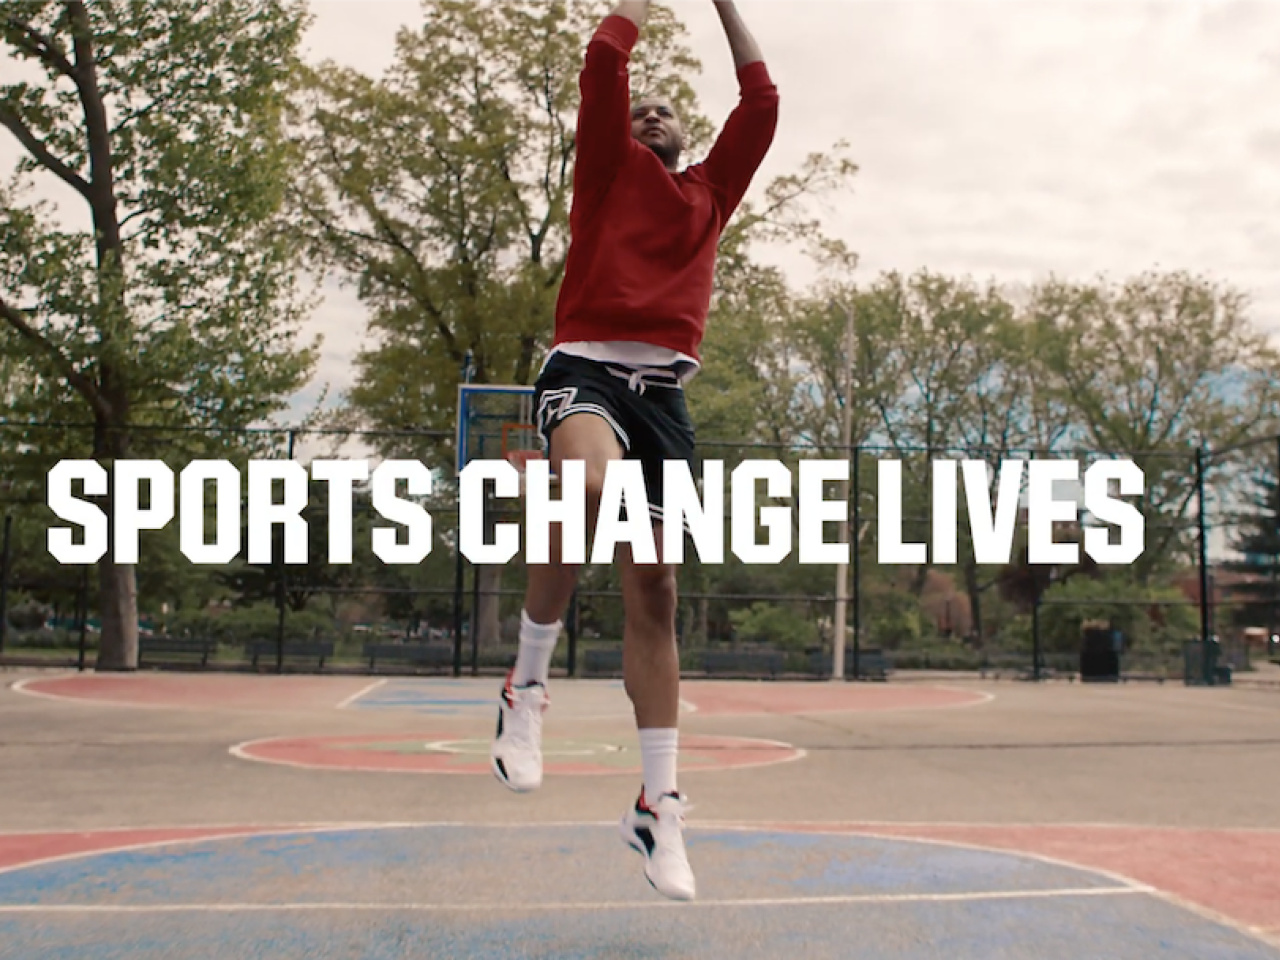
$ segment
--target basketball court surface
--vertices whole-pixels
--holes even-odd
[[[639,789],[639,758],[626,695],[618,682],[552,680],[544,787],[530,796],[508,793],[487,770],[498,683],[493,680],[165,674],[108,675],[0,674],[0,957],[165,960],[220,958],[839,958],[1280,960],[1280,694],[1266,690],[928,680],[882,684],[687,681],[683,686],[681,786],[692,802],[687,842],[700,887],[696,903],[671,903],[653,891],[615,825]]]

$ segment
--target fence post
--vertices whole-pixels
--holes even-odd
[[[832,679],[838,681],[844,679],[844,666],[847,628],[849,581],[849,564],[841,562],[836,565],[835,603],[833,620]],[[839,539],[850,544],[850,550],[854,549],[850,535],[849,508],[850,484],[846,483],[843,490],[845,503],[844,516],[839,525]],[[845,446],[845,455],[849,456],[849,448]]]
[[[1202,674],[1205,684],[1210,685],[1215,681],[1212,675],[1212,659],[1210,649],[1210,616],[1209,577],[1207,553],[1207,531],[1205,482],[1207,465],[1205,448],[1202,441],[1197,447],[1195,452],[1197,497],[1198,529],[1198,568],[1199,577]]]
[[[850,538],[852,555],[852,588],[851,595],[852,617],[853,661],[853,676],[855,680],[860,678],[860,641],[861,637],[860,618],[860,597],[861,579],[860,546],[861,519],[860,514],[860,470],[861,448],[858,444],[853,450],[852,480],[853,520]]]
[[[844,351],[843,404],[841,427],[841,448],[846,458],[851,456],[854,364],[855,339],[856,335],[853,311],[838,301],[836,305],[844,315],[846,322]],[[832,675],[834,680],[843,680],[846,643],[849,569],[847,564],[841,562],[837,567],[835,596]],[[840,526],[840,539],[850,543],[849,507],[850,483],[846,482],[843,489],[845,508]]]
[[[462,521],[461,508],[459,495],[455,511],[456,524],[455,535],[455,578],[453,599],[454,605],[454,651],[453,674],[455,678],[462,676],[462,645],[463,595],[465,584],[465,573],[460,541]]]
[[[8,621],[8,589],[10,577],[11,557],[11,539],[12,515],[6,513],[4,520],[2,545],[0,545],[0,653],[4,652],[7,637]]]
[[[571,678],[576,677],[578,632],[578,589],[576,585],[571,595],[565,622],[568,637],[567,652],[567,676]]]
[[[77,592],[77,611],[79,635],[78,650],[78,671],[83,673],[86,668],[87,648],[88,585],[89,567],[82,567],[79,585]]]
[[[465,572],[461,544],[462,519],[460,489],[460,482],[455,497],[455,560],[454,607],[454,651],[453,674],[455,678],[462,677],[462,639],[463,597],[465,586]],[[469,349],[465,354],[460,370],[460,383],[470,384],[473,373],[473,354]],[[462,423],[459,430],[465,432],[468,424]],[[465,465],[458,463],[459,469]]]
[[[470,643],[471,647],[470,660],[470,666],[471,676],[475,677],[479,675],[478,662],[478,624],[480,605],[480,594],[479,575],[480,567],[476,566],[473,570],[472,577],[472,595],[470,629]]]
[[[1272,534],[1276,549],[1271,558],[1271,593],[1269,627],[1264,650],[1270,652],[1273,639],[1277,632],[1277,593],[1280,588],[1280,531],[1280,435],[1276,435],[1276,450],[1275,473],[1277,484],[1273,509],[1275,510],[1275,527]]]
[[[284,669],[284,652],[285,642],[284,637],[287,600],[287,566],[285,562],[283,529],[281,529],[281,537],[279,543],[279,576],[277,580],[277,634],[276,639],[277,651],[277,673],[283,674]],[[294,458],[295,444],[295,433],[292,429],[288,431],[287,457],[291,462]]]

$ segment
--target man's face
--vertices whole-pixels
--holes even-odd
[[[637,102],[632,109],[631,124],[633,137],[656,154],[668,168],[674,168],[683,148],[683,131],[674,109],[667,101],[655,98],[647,98]]]

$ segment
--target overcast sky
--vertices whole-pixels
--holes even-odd
[[[782,96],[781,129],[757,186],[840,138],[848,140],[861,170],[850,193],[835,200],[827,226],[860,253],[865,278],[885,269],[930,269],[1010,280],[1031,279],[1048,274],[1121,276],[1157,266],[1209,272],[1252,293],[1258,325],[1280,332],[1280,2],[1162,2],[1005,0],[922,2],[910,0],[742,0],[739,5],[762,46]],[[419,21],[417,0],[312,0],[316,21],[307,39],[308,53],[379,74],[391,60],[395,30]],[[694,82],[711,117],[722,119],[737,97],[728,50],[710,0],[676,0],[705,71]],[[364,313],[353,297],[330,295],[310,324],[327,339],[313,397],[326,380],[335,394],[347,385],[351,358],[364,332]],[[7,173],[17,150],[10,137],[0,136],[0,171]]]

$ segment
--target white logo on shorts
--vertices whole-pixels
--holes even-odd
[[[565,416],[576,398],[578,391],[578,387],[566,387],[545,392],[540,399],[536,419],[536,424],[539,432],[545,436],[547,427],[553,419],[561,419]]]

